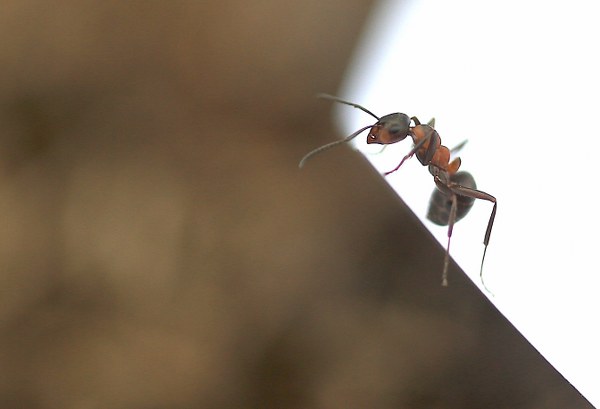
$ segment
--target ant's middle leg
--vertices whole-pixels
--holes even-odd
[[[444,265],[442,275],[442,286],[448,286],[447,274],[448,270],[449,262],[449,255],[451,239],[454,224],[456,220],[457,209],[458,205],[457,194],[453,192],[450,186],[450,182],[444,182],[438,175],[434,176],[434,180],[439,190],[451,199],[451,207],[448,219],[448,230],[447,234],[448,238],[445,256],[444,261]]]

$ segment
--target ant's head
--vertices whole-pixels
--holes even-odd
[[[400,113],[395,113],[386,115],[380,118],[376,124],[372,126],[367,137],[367,143],[371,144],[375,143],[385,145],[395,143],[404,140],[409,135],[411,120],[406,114]]]

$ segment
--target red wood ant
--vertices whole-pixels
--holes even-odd
[[[459,220],[467,214],[475,199],[482,199],[493,203],[493,207],[486,230],[483,243],[484,247],[480,270],[480,277],[483,284],[483,266],[497,207],[496,197],[476,189],[473,177],[466,172],[457,172],[461,164],[460,158],[450,159],[450,149],[442,145],[440,136],[434,128],[433,120],[426,124],[421,124],[415,116],[411,117],[402,113],[394,113],[379,117],[360,105],[326,94],[319,94],[318,98],[327,99],[359,109],[375,118],[378,122],[361,128],[344,139],[327,144],[315,149],[304,156],[299,163],[300,169],[313,156],[337,145],[348,142],[369,128],[367,143],[387,145],[402,141],[409,136],[413,139],[413,147],[394,169],[384,173],[385,177],[398,170],[406,160],[415,155],[421,164],[428,167],[429,171],[433,177],[437,188],[432,197],[432,203],[442,203],[442,207],[447,209],[447,215],[438,214],[430,205],[429,218],[435,223],[448,226],[448,239],[445,256],[442,277],[442,286],[448,286],[447,273],[449,261],[450,242],[455,222]]]

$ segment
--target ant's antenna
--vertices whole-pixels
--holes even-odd
[[[380,119],[379,117],[364,107],[360,105],[347,101],[331,95],[323,93],[319,93],[316,97],[320,99],[326,99],[338,102],[343,104],[348,105],[361,110],[366,113],[378,120]]]
[[[361,133],[368,129],[374,125],[369,125],[362,128],[345,138],[344,139],[332,142],[317,148],[313,150],[304,156],[299,163],[299,168],[302,168],[308,159],[315,155],[331,148],[337,145],[351,141],[353,139]]]
[[[353,133],[347,137],[341,140],[335,141],[317,148],[307,154],[303,157],[299,163],[299,168],[302,168],[308,159],[315,155],[331,148],[340,144],[345,143],[350,141],[363,132],[367,129],[372,127],[374,125],[369,125],[364,127]],[[348,105],[361,110],[366,113],[370,115],[379,121],[380,119],[379,117],[364,107],[360,105],[353,103],[325,93],[319,93],[316,97],[320,99],[325,99],[334,101],[343,104]]]

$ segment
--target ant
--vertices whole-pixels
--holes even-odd
[[[484,247],[480,270],[480,278],[484,286],[483,275],[483,266],[497,207],[497,201],[495,197],[485,192],[476,189],[474,178],[468,172],[457,172],[461,164],[460,158],[450,159],[451,150],[441,144],[441,138],[435,129],[433,119],[427,124],[421,124],[416,116],[411,117],[402,113],[394,113],[379,117],[367,109],[359,105],[328,94],[318,94],[318,98],[330,100],[359,109],[377,119],[376,123],[361,128],[345,138],[322,146],[311,151],[302,158],[299,164],[300,169],[313,156],[337,145],[350,141],[368,129],[367,144],[377,144],[388,145],[402,141],[410,136],[413,141],[413,147],[394,169],[384,173],[384,177],[397,171],[405,161],[415,155],[421,164],[428,167],[437,188],[432,195],[428,217],[433,222],[439,225],[448,225],[448,239],[444,261],[442,277],[442,286],[448,286],[447,273],[449,262],[450,242],[455,222],[463,218],[469,211],[475,199],[485,200],[494,204],[488,223],[483,241]],[[439,208],[446,209],[446,215],[437,211]],[[451,151],[456,151],[464,145],[465,141]]]

